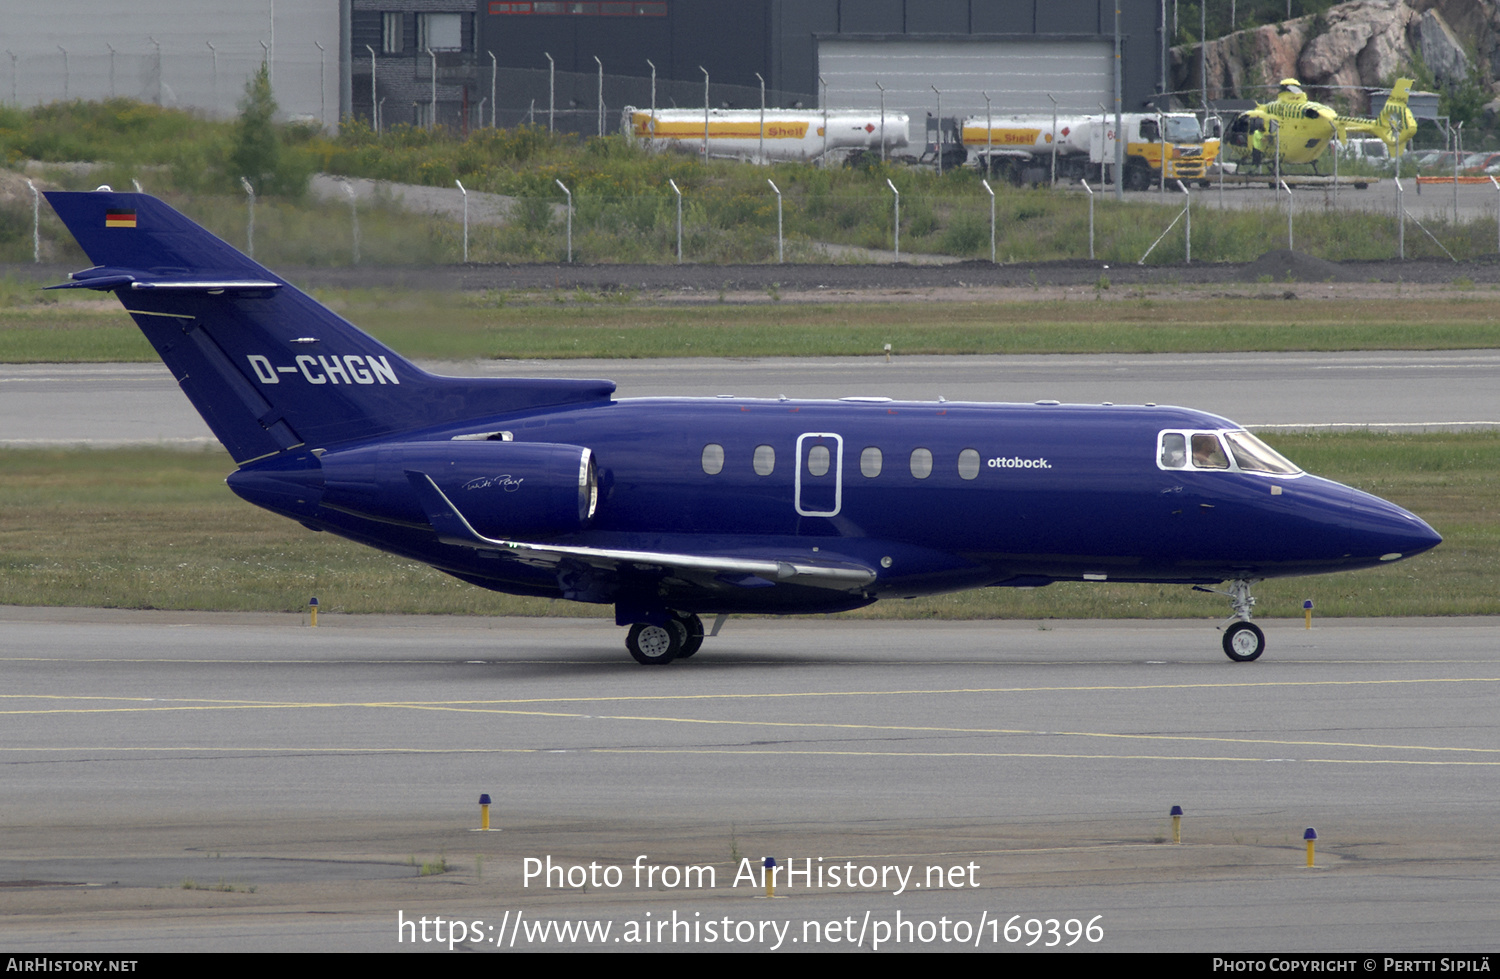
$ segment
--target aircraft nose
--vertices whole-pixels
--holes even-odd
[[[1350,551],[1352,557],[1389,562],[1420,554],[1442,542],[1441,536],[1420,517],[1384,499],[1356,490],[1350,490]]]

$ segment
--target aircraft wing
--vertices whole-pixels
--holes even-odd
[[[567,559],[610,570],[634,569],[638,570],[663,569],[714,576],[727,575],[753,576],[767,580],[852,591],[874,582],[876,575],[872,568],[850,563],[811,562],[801,558],[785,560],[545,544],[494,539],[480,534],[427,474],[408,470],[407,476],[440,540],[447,544],[504,552],[514,559],[531,565],[553,567]]]

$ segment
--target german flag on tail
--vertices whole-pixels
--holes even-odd
[[[137,228],[136,214],[135,210],[107,210],[105,214],[105,228]]]

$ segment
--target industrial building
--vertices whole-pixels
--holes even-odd
[[[576,132],[615,131],[624,105],[752,107],[765,95],[767,106],[885,109],[921,118],[982,113],[988,104],[1003,112],[1087,111],[1114,104],[1115,5],[1104,0],[465,0],[256,0],[139,0],[126,9],[96,0],[58,0],[0,12],[10,68],[8,101],[22,105],[74,98],[130,97],[220,114],[233,113],[247,77],[266,60],[284,115],[332,125],[350,115],[379,125],[446,125],[461,129],[533,121]],[[1122,0],[1119,25],[1122,108],[1141,109],[1161,91],[1166,7],[1162,0]]]

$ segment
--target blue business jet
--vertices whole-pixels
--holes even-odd
[[[691,657],[705,640],[704,617],[743,613],[827,613],[859,608],[879,600],[987,587],[1036,587],[1063,580],[1176,583],[1224,594],[1232,604],[1222,648],[1236,662],[1257,659],[1266,641],[1251,619],[1253,584],[1268,577],[1316,574],[1382,565],[1426,551],[1442,540],[1421,518],[1375,496],[1305,473],[1234,422],[1205,412],[1166,406],[898,402],[871,398],[812,401],[723,398],[615,399],[609,380],[451,378],[426,373],[156,198],[101,189],[90,193],[48,193],[48,199],[95,265],[58,287],[114,291],[238,465],[226,482],[241,498],[301,523],[430,565],[467,582],[500,592],[612,605],[633,658],[651,666]]]

